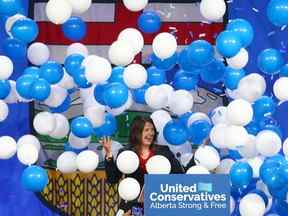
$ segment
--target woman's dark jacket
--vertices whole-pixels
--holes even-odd
[[[182,174],[180,173],[185,173],[186,169],[186,167],[184,168],[174,156],[174,155],[170,150],[168,146],[154,145],[155,156],[156,155],[160,155],[164,156],[170,161],[171,167],[171,173],[177,173]],[[123,175],[123,173],[121,173],[117,167],[115,160],[111,159],[112,160],[105,160],[105,169],[108,183],[112,184],[116,183],[120,180]],[[125,177],[131,177],[136,179],[139,183],[141,187],[142,188],[144,184],[144,175],[141,171],[139,166],[137,170],[134,173],[130,174],[126,174]],[[139,203],[137,203],[137,200],[133,201],[125,202],[123,199],[120,204],[119,208],[124,210],[125,212],[132,208],[132,206],[139,206]],[[125,148],[120,149],[118,155],[122,152],[126,150],[130,150],[135,152],[136,153],[135,149],[131,146],[127,146],[123,147]],[[187,168],[188,168],[194,165],[194,160],[192,157],[192,159],[187,166]]]

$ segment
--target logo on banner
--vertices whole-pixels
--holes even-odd
[[[229,215],[230,199],[230,190],[229,177],[225,175],[145,175],[145,199],[144,203],[145,209],[145,216],[174,216],[182,214],[185,215],[206,216],[219,215],[224,216]]]

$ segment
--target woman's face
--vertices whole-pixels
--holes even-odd
[[[149,146],[151,145],[154,139],[155,133],[154,127],[153,126],[150,122],[146,122],[143,129],[142,134],[142,145]]]

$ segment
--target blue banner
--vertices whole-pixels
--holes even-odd
[[[144,202],[144,206],[145,216],[174,216],[178,215],[209,216],[219,215],[224,216],[229,216],[230,200],[230,190],[229,175],[185,175],[173,174],[171,175],[145,175]]]

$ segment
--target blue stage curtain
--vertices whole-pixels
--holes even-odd
[[[0,216],[54,216],[59,215],[49,210],[51,209],[45,207],[35,194],[24,189],[21,184],[21,175],[25,166],[20,163],[15,155],[11,160],[0,160]],[[28,133],[31,133],[29,110],[29,104],[20,103],[18,104],[9,105],[9,116],[4,122],[0,123],[0,136],[7,135],[14,137],[17,140],[21,136]],[[22,61],[13,62],[14,68],[13,76],[11,78],[15,80],[20,75],[27,64],[27,59],[20,60]],[[4,28],[7,17],[0,15],[0,55],[5,55],[2,50],[2,45],[4,40],[7,36]],[[23,7],[23,11],[27,15],[29,0],[21,0]]]

